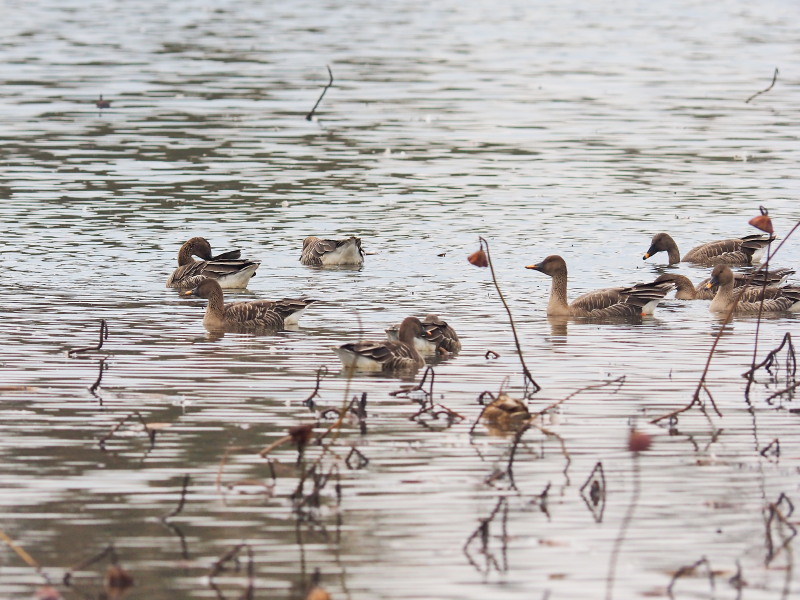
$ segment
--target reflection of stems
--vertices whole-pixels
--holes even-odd
[[[307,114],[306,119],[307,121],[311,121],[315,112],[321,101],[327,91],[332,85],[334,81],[333,77],[332,72],[329,66],[326,66],[329,74],[329,83],[325,86],[318,99],[311,111]]]
[[[625,535],[633,516],[640,494],[640,487],[639,452],[633,452],[633,492],[630,503],[622,522],[618,536],[615,540],[609,563],[609,572],[607,577],[606,596],[606,600],[611,600],[613,596],[613,591],[616,567],[618,558]]]
[[[525,385],[526,389],[529,381],[533,386],[533,393],[538,392],[541,388],[533,378],[525,363],[521,347],[515,326],[512,314],[507,304],[497,281],[490,254],[488,242],[483,237],[479,237],[480,242],[485,249],[486,254],[493,282],[508,316],[519,358],[522,365],[523,371],[525,378]]]

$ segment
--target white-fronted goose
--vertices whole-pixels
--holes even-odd
[[[769,243],[773,238],[756,234],[734,239],[728,239],[705,243],[694,248],[681,258],[677,245],[672,237],[666,233],[658,233],[652,238],[650,247],[644,255],[643,260],[647,259],[659,252],[664,251],[668,252],[668,264],[676,264],[682,261],[711,266],[717,264],[740,265],[748,265],[759,261]]]
[[[749,273],[734,273],[734,288],[738,289],[747,283],[748,288],[741,299],[756,301],[762,296],[762,290],[767,290],[767,298],[778,293],[779,288],[795,270],[787,268],[767,272],[761,271],[755,273],[748,284]],[[676,290],[675,298],[679,300],[693,300],[697,299],[712,300],[716,292],[716,286],[707,286],[711,278],[704,279],[696,287],[687,276],[676,274],[668,273],[660,276],[654,281],[659,282],[670,282],[675,284]]]
[[[279,331],[284,329],[286,325],[295,325],[306,307],[316,300],[306,299],[284,299],[276,301],[260,300],[225,304],[223,292],[219,283],[213,279],[205,279],[195,288],[181,293],[187,296],[194,296],[209,299],[202,325],[213,331],[225,330],[229,331],[254,330],[264,330]]]
[[[435,314],[429,314],[421,320],[424,331],[423,335],[414,337],[414,346],[419,353],[424,356],[431,356],[440,354],[445,356],[459,352],[461,348],[461,344],[457,334],[453,328]],[[388,338],[393,341],[398,341],[399,325],[393,325],[385,330]]]
[[[776,291],[764,296],[763,304],[759,298],[750,301],[740,300],[734,308],[734,313],[783,312],[795,312],[800,311],[800,287],[787,286],[782,288],[765,288]],[[709,307],[711,312],[724,313],[729,312],[737,297],[738,293],[734,288],[734,274],[727,265],[717,265],[713,270],[709,281],[706,285],[710,288],[715,285],[719,287]],[[756,292],[760,288],[753,288]]]
[[[300,261],[302,265],[313,266],[357,266],[364,263],[364,253],[361,246],[361,239],[354,236],[343,240],[323,239],[311,236],[304,239]]]
[[[407,371],[419,369],[424,364],[424,360],[414,347],[414,339],[424,334],[424,329],[420,320],[415,317],[407,317],[400,325],[397,341],[386,340],[382,341],[362,341],[354,343],[349,343],[333,348],[345,367],[368,371]]]
[[[674,285],[668,282],[639,284],[629,287],[619,287],[596,290],[579,296],[571,303],[567,303],[567,267],[563,257],[551,254],[538,264],[530,265],[525,268],[536,270],[550,276],[552,280],[550,297],[547,308],[547,314],[551,316],[564,316],[602,318],[625,317],[637,317],[652,314],[658,303]]]
[[[209,278],[217,280],[224,289],[244,289],[260,264],[260,261],[241,259],[239,250],[229,251],[216,256],[212,256],[210,243],[204,238],[200,237],[193,237],[182,245],[178,254],[178,267],[170,276],[165,287],[184,289],[197,287],[203,279]],[[193,256],[197,256],[203,260],[194,260]]]

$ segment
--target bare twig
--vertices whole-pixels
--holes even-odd
[[[101,358],[99,362],[99,369],[98,376],[95,382],[88,388],[91,393],[96,396],[96,389],[100,386],[102,379],[103,374],[105,367],[105,358]]]
[[[105,319],[101,319],[100,324],[100,335],[98,344],[95,346],[86,347],[67,351],[67,355],[70,357],[80,353],[99,350],[102,348],[104,341],[108,339],[108,328]]]
[[[127,415],[116,424],[109,433],[102,437],[98,442],[98,444],[102,450],[105,450],[105,444],[122,426],[126,422],[132,417],[135,416],[138,418],[149,438],[150,439],[151,447],[154,446],[156,430],[149,428],[143,417],[139,411],[134,411]]]
[[[744,103],[748,103],[752,100],[758,96],[771,90],[775,84],[779,73],[779,69],[775,68],[772,81],[768,87],[763,90],[757,92],[750,96]]]
[[[679,578],[694,573],[697,568],[702,565],[705,565],[709,579],[711,589],[714,590],[715,588],[714,572],[711,567],[710,563],[706,557],[703,557],[691,565],[684,566],[676,571],[671,580],[667,588],[667,593],[672,600],[674,598],[673,591],[674,586]]]
[[[164,521],[179,514],[182,510],[185,504],[187,493],[188,486],[190,479],[189,474],[185,474],[183,479],[182,488],[180,499],[177,507],[168,513],[162,516],[160,520]]]
[[[302,403],[307,406],[308,406],[311,411],[315,410],[315,404],[313,399],[320,396],[319,392],[321,383],[321,378],[328,374],[328,370],[326,366],[322,365],[317,371],[315,388],[311,393]]]
[[[596,384],[587,385],[571,393],[562,399],[553,403],[545,408],[534,414],[540,416],[556,407],[582,392],[594,389],[605,387],[610,385],[617,384],[617,389],[612,392],[617,393],[625,381],[626,377],[627,376],[623,375],[612,380]]]
[[[322,91],[317,101],[312,109],[306,116],[306,120],[311,121],[317,108],[328,89],[333,85],[334,80],[330,66],[326,65],[329,75],[329,81]]]

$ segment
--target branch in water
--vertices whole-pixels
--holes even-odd
[[[306,120],[311,121],[316,110],[328,89],[331,87],[334,81],[333,77],[332,72],[329,66],[326,66],[329,74],[329,83],[325,86],[318,99],[311,111],[306,115]]]

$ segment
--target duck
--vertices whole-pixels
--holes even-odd
[[[748,288],[744,293],[743,300],[759,300],[762,294],[762,290],[768,290],[767,294],[777,294],[780,287],[795,270],[787,267],[768,272],[760,271],[753,274],[741,273],[734,273],[734,288],[738,289],[746,284]],[[672,282],[675,286],[675,300],[693,300],[697,299],[712,300],[717,290],[707,285],[711,278],[705,279],[695,286],[689,278],[680,274],[667,273],[658,277],[654,282]]]
[[[296,299],[286,298],[278,301],[260,300],[225,304],[222,287],[216,279],[204,279],[197,287],[181,292],[185,296],[193,296],[208,299],[208,303],[202,324],[210,331],[221,331],[264,330],[279,331],[284,330],[287,325],[296,325],[306,307],[316,300],[306,298]]]
[[[106,109],[111,107],[111,103],[112,101],[104,99],[102,94],[100,94],[98,99],[95,102],[96,107],[102,110],[102,109]]]
[[[621,317],[638,317],[652,314],[658,304],[673,287],[673,283],[665,282],[640,283],[630,287],[619,287],[600,289],[581,295],[571,303],[567,303],[567,266],[565,261],[560,255],[550,255],[538,264],[529,265],[525,268],[541,272],[552,277],[551,293],[547,308],[547,316],[589,317],[594,318]]]
[[[388,340],[380,341],[361,341],[353,343],[348,343],[333,348],[345,368],[376,372],[407,371],[417,370],[425,364],[424,360],[415,347],[414,338],[424,335],[425,329],[422,323],[418,318],[411,316],[403,320],[399,328],[397,341]]]
[[[757,234],[742,237],[715,241],[706,243],[693,248],[681,258],[677,245],[670,235],[662,232],[653,236],[650,247],[644,255],[642,260],[646,260],[658,252],[664,251],[668,252],[668,264],[672,265],[681,262],[687,262],[711,266],[718,264],[739,265],[750,265],[760,260],[769,243],[776,238]]]
[[[361,246],[361,238],[353,236],[342,240],[324,239],[313,236],[309,236],[304,239],[300,260],[302,265],[313,266],[359,266],[363,264],[365,254]]]
[[[790,286],[779,288],[765,288],[778,291],[764,296],[763,303],[760,297],[753,300],[743,298],[736,302],[739,294],[734,288],[734,274],[727,265],[716,265],[712,271],[710,279],[706,285],[709,289],[716,285],[719,287],[709,307],[709,311],[717,313],[729,313],[735,302],[734,313],[740,314],[745,313],[774,312],[800,312],[800,287]],[[757,292],[759,288],[754,288]]]
[[[532,416],[526,404],[521,400],[514,398],[503,392],[501,392],[498,397],[484,407],[480,417],[493,429],[499,430],[500,432],[519,429],[523,425],[527,423],[531,420]]]
[[[178,255],[178,266],[167,280],[166,287],[184,289],[197,287],[203,279],[210,278],[217,280],[223,289],[245,289],[261,263],[255,260],[241,259],[241,254],[239,250],[228,251],[216,256],[212,256],[210,243],[203,237],[192,237],[181,246]],[[194,260],[193,256],[201,257],[200,261]]]
[[[414,337],[414,346],[419,353],[424,356],[431,356],[440,355],[447,356],[458,353],[461,349],[461,343],[455,330],[447,323],[434,314],[428,314],[421,320],[424,331],[423,335]],[[399,325],[393,325],[385,330],[388,338],[393,341],[398,341]]]

